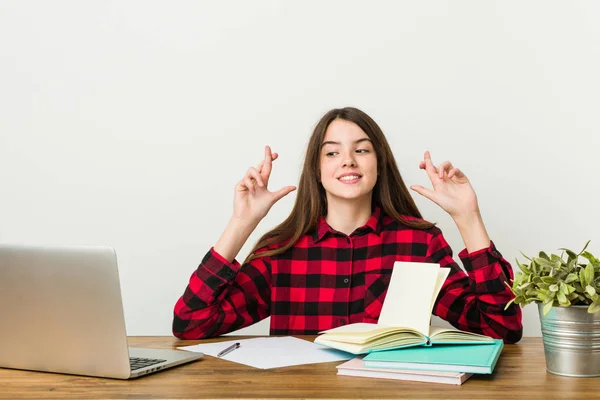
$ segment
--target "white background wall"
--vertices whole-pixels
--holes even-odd
[[[104,1],[0,1],[0,241],[21,243],[106,244],[117,248],[128,331],[131,335],[170,335],[173,306],[203,255],[216,241],[231,214],[233,186],[249,166],[260,162],[265,143],[281,154],[272,176],[272,188],[296,184],[307,140],[320,116],[331,108],[353,105],[369,113],[385,131],[407,184],[430,184],[418,165],[424,150],[430,149],[435,163],[449,159],[467,174],[476,189],[487,228],[503,255],[512,262],[518,254],[568,247],[578,250],[591,238],[590,252],[599,253],[600,143],[600,2],[528,1],[218,1],[210,2]],[[464,245],[450,218],[434,204],[417,196],[416,200],[425,217],[438,223],[457,255]],[[242,259],[259,236],[290,213],[294,194],[276,204],[239,255]],[[525,308],[525,335],[540,335],[536,310],[531,306]]]

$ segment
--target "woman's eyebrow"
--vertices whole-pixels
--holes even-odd
[[[340,142],[330,141],[326,141],[324,142],[323,142],[321,147],[325,147],[324,146],[329,144],[332,145],[338,145],[342,144]],[[362,142],[367,141],[372,143],[370,139],[368,138],[362,138],[357,140],[353,143],[357,144]]]

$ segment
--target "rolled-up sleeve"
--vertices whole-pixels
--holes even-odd
[[[438,296],[434,310],[434,314],[446,320],[459,329],[479,333],[503,340],[507,343],[514,343],[520,340],[522,336],[522,317],[521,310],[518,305],[512,304],[505,311],[505,305],[515,297],[508,286],[513,278],[512,266],[505,260],[491,241],[489,247],[470,253],[465,249],[460,252],[459,256],[464,266],[466,273],[457,265],[452,256],[452,251],[441,232],[437,232],[433,237],[429,245],[427,256],[428,262],[439,263],[441,267],[449,267],[451,271]]]
[[[248,326],[265,318],[269,315],[270,298],[270,282],[271,278],[269,257],[259,257],[241,266],[237,261],[229,262],[211,248],[202,261],[200,265],[191,276],[188,285],[183,294],[177,301],[174,309],[173,334],[180,339],[198,339],[212,337],[233,331]]]

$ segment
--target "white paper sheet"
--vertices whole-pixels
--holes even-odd
[[[240,347],[219,358],[261,369],[266,369],[297,365],[338,361],[349,360],[355,356],[351,354],[339,351],[304,340],[287,336],[289,337],[265,337],[203,344],[181,347],[179,349],[196,352],[200,352],[215,357],[221,351],[235,343],[240,343]]]

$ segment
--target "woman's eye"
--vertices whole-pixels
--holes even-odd
[[[330,157],[338,153],[334,152],[329,152],[325,154],[327,155],[326,156]]]
[[[356,152],[359,153],[368,153],[368,150],[366,149],[357,149]]]

